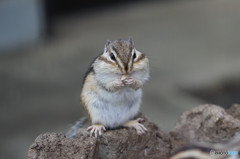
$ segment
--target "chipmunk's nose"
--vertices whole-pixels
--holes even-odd
[[[124,66],[126,73],[128,70],[128,64],[126,64],[125,67]]]

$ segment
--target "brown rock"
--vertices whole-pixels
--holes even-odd
[[[160,130],[157,126],[142,115],[137,116],[145,119],[144,125],[148,130],[147,134],[142,135],[138,135],[134,129],[130,128],[124,128],[113,130],[108,130],[100,137],[95,138],[89,136],[89,132],[85,129],[79,129],[77,133],[76,138],[65,138],[64,134],[51,133],[47,133],[43,134],[36,138],[35,142],[31,145],[28,154],[28,159],[41,159],[45,158],[52,159],[58,158],[59,159],[65,159],[69,158],[76,159],[93,159],[97,158],[104,159],[137,159],[141,158],[156,159],[167,159],[170,155],[170,145],[171,141],[170,136],[166,133]]]
[[[62,133],[46,133],[39,135],[35,140],[35,141],[30,147],[28,152],[27,159],[70,159],[68,158],[77,159],[98,159],[98,147],[96,143],[96,139],[92,138],[87,138],[84,136],[81,137],[76,139],[72,138],[65,138],[65,135]]]
[[[235,133],[240,130],[240,105],[233,105],[230,109],[225,111],[223,108],[213,105],[201,105],[191,110],[183,113],[180,117],[173,130],[168,134],[158,128],[154,123],[150,122],[147,118],[140,114],[138,117],[141,117],[145,119],[144,125],[149,131],[143,135],[138,135],[134,129],[130,128],[123,128],[112,130],[108,130],[100,137],[90,137],[89,132],[85,129],[79,129],[75,138],[66,138],[63,133],[46,133],[37,137],[35,141],[30,147],[27,157],[29,159],[109,159],[140,159],[144,158],[151,159],[168,159],[171,153],[189,143],[196,144],[200,141],[221,143],[221,142],[230,140]]]
[[[235,118],[240,120],[240,105],[238,104],[233,104],[230,108],[225,111],[230,115],[231,115]]]
[[[154,123],[150,122],[147,118],[140,114],[138,117],[144,118],[146,120],[143,124],[148,130],[147,134],[141,135],[137,135],[136,130],[129,128],[124,128],[113,130],[107,130],[102,136],[97,138],[98,143],[99,147],[99,157],[102,159],[137,159],[142,158],[157,159],[161,158],[162,159],[168,158],[170,154],[170,136],[166,133],[160,130]],[[83,131],[79,130],[76,136],[78,138],[82,136],[82,132]]]
[[[180,117],[174,128],[170,133],[170,134],[175,140],[184,142],[185,144],[189,143],[200,142],[198,141],[213,142],[220,142],[227,141],[232,138],[232,137],[236,132],[240,130],[240,120],[236,119],[232,116],[227,113],[224,109],[218,106],[214,105],[210,105],[206,104],[208,105],[201,105],[189,111],[183,113]]]

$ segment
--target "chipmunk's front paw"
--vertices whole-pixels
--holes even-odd
[[[134,79],[130,77],[129,77],[125,79],[124,78],[123,83],[126,85],[132,85],[134,83]]]
[[[124,86],[124,84],[120,78],[119,78],[115,80],[114,83],[115,86],[120,87]]]
[[[105,130],[106,132],[106,128],[102,125],[93,125],[89,127],[88,126],[87,130],[90,130],[90,134],[91,138],[93,135],[93,133],[96,138],[99,134],[100,137]]]
[[[131,120],[125,123],[124,126],[127,127],[131,127],[135,129],[136,129],[138,135],[141,135],[146,133],[147,131],[147,130],[144,125],[143,125],[140,123],[145,121],[143,120],[145,119],[139,118],[135,120]]]

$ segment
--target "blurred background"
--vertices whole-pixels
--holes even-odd
[[[141,111],[161,128],[167,132],[171,130],[181,113],[201,104],[210,103],[220,105],[228,109],[233,103],[240,103],[240,9],[240,0],[213,0],[209,1],[201,0],[183,0],[113,1],[108,0],[98,1],[91,0],[87,1],[75,0],[1,0],[0,5],[0,104],[1,108],[0,115],[1,129],[0,158],[12,159],[16,158],[21,159],[25,158],[30,145],[39,134],[46,132],[66,132],[73,123],[83,115],[82,109],[78,102],[82,84],[82,80],[87,69],[95,57],[101,53],[107,40],[132,37],[138,50],[147,54],[151,63],[151,77],[145,86],[142,107]]]

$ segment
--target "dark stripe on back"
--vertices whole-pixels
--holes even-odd
[[[94,59],[90,66],[87,70],[84,76],[82,83],[82,88],[83,86],[83,85],[86,79],[87,75],[91,73],[91,72],[95,73],[94,69],[92,65],[95,61],[102,53],[101,54],[94,58]]]
[[[88,75],[89,74],[92,72],[95,73],[93,66],[92,65],[89,69],[88,67],[87,73],[86,71],[85,75],[83,79],[82,86],[82,88],[84,83],[86,79],[86,78]]]
[[[179,149],[172,154],[173,157],[175,154],[190,150],[198,150],[202,152],[207,153],[209,154],[212,149],[206,147],[195,145],[190,145],[186,146],[182,148]]]

